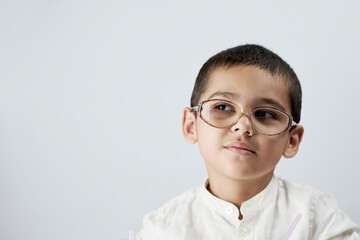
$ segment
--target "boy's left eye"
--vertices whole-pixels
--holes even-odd
[[[276,118],[276,113],[274,113],[266,109],[259,109],[254,112],[254,116],[257,118],[276,119],[277,117]]]

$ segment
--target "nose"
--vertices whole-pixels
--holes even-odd
[[[242,111],[236,123],[231,127],[231,131],[235,133],[240,133],[241,135],[245,133],[246,135],[251,136],[252,136],[254,132],[252,128],[251,122],[247,113]]]

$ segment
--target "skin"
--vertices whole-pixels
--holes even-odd
[[[252,127],[247,115],[243,115],[233,126],[221,129],[210,126],[188,108],[184,108],[183,113],[183,133],[186,140],[191,143],[197,142],[201,153],[205,161],[209,179],[209,191],[219,198],[232,203],[240,209],[242,203],[262,191],[269,183],[273,175],[274,170],[281,157],[290,158],[296,155],[305,129],[300,125],[279,135],[267,136],[256,132]],[[211,99],[224,99],[229,100],[242,107],[248,109],[263,106],[282,108],[288,113],[292,113],[286,86],[282,79],[254,66],[244,66],[240,65],[226,69],[221,67],[211,74],[206,91],[201,96],[200,101]],[[246,149],[228,147],[233,144],[244,144]],[[238,219],[242,219],[241,211]]]

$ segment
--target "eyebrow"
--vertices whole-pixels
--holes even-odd
[[[255,99],[255,105],[257,105],[266,104],[271,105],[283,111],[286,111],[285,107],[277,101],[271,98],[258,98],[260,99]],[[223,97],[230,100],[235,98],[239,98],[239,94],[231,92],[229,92],[217,91],[209,96],[208,99],[211,99],[215,97]]]
[[[239,94],[230,92],[226,92],[218,91],[214,93],[207,98],[210,99],[211,99],[216,96],[216,97],[219,96],[229,99],[238,98],[239,96]]]
[[[258,104],[267,104],[272,105],[278,108],[283,111],[286,111],[285,107],[277,101],[273,99],[269,98],[261,98],[254,101]]]

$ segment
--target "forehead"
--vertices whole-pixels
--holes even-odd
[[[244,106],[253,107],[259,105],[269,105],[277,107],[290,113],[291,109],[286,83],[280,76],[274,76],[267,71],[266,71],[254,66],[245,66],[241,65],[236,67],[226,68],[222,67],[215,70],[211,73],[206,89],[201,98],[201,101],[209,99],[220,98],[224,98],[235,102]]]

